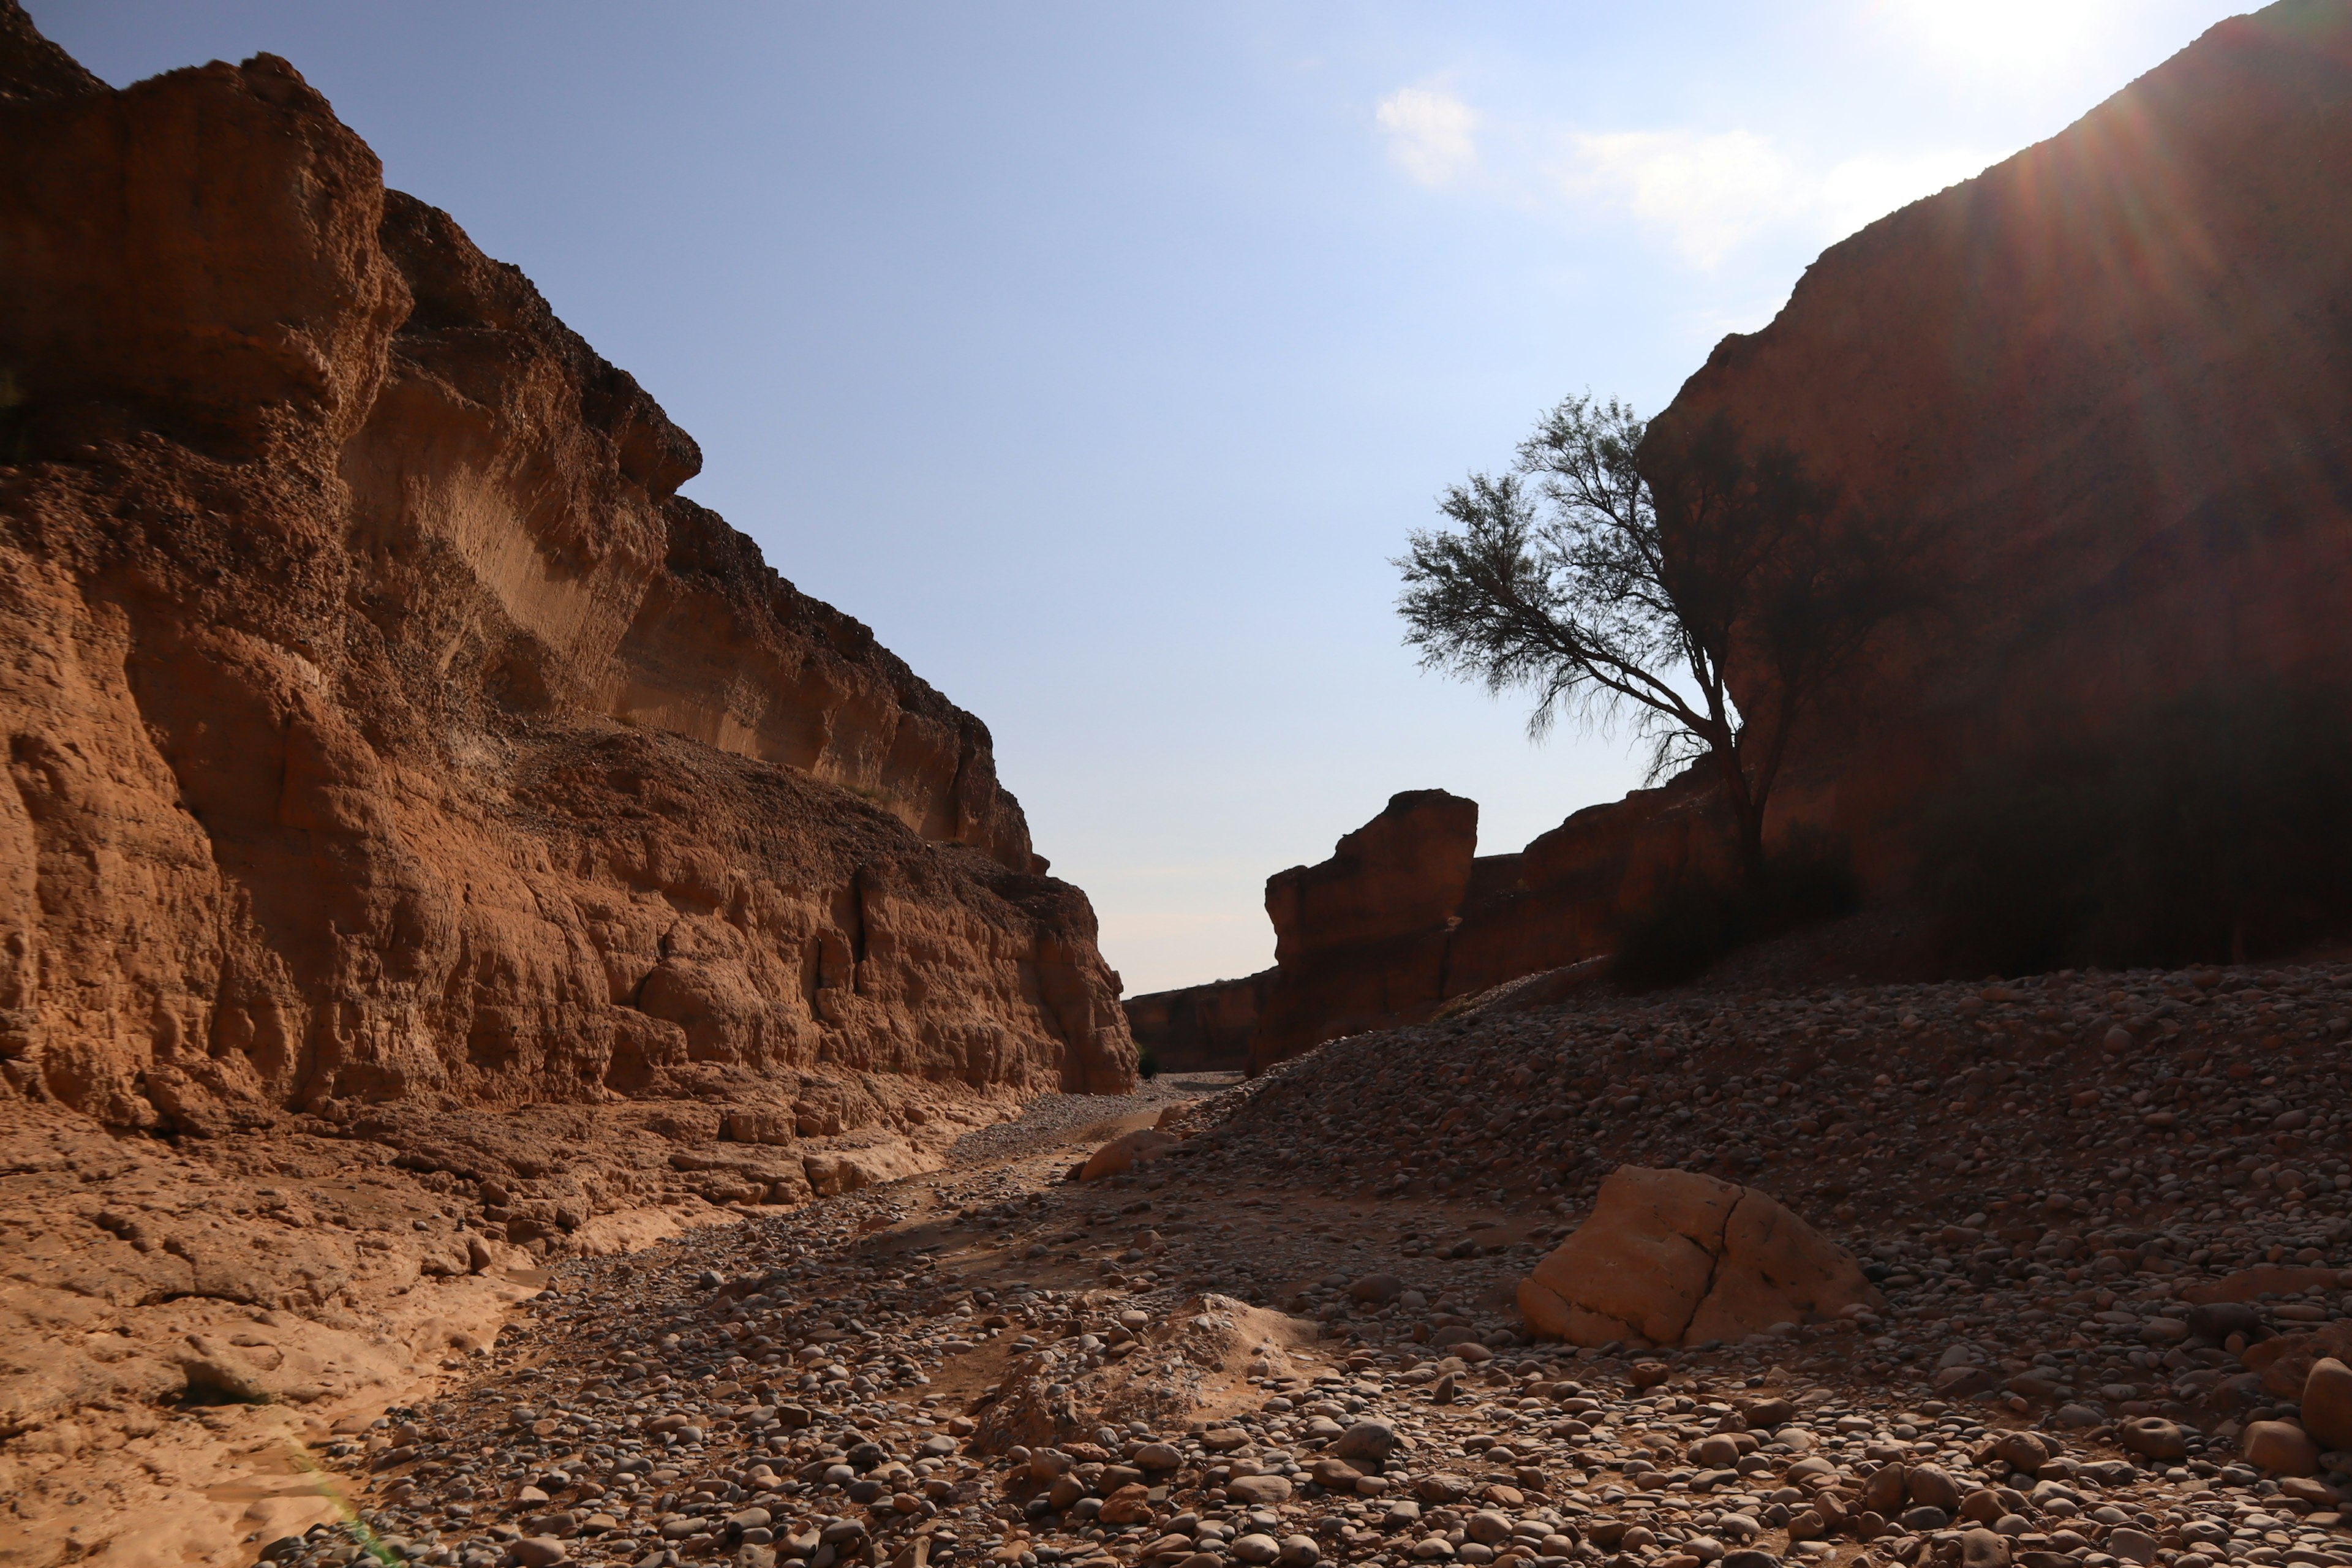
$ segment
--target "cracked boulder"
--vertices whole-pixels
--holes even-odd
[[[1616,1170],[1601,1187],[1591,1215],[1518,1286],[1518,1304],[1531,1333],[1586,1346],[1639,1340],[1660,1345],[1738,1340],[1780,1325],[1823,1320],[1857,1306],[1876,1310],[1885,1305],[1852,1257],[1768,1194],[1702,1174],[1628,1165]]]

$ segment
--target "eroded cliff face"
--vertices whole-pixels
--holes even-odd
[[[855,621],[796,591],[717,516],[676,494],[700,454],[635,383],[565,329],[522,276],[482,256],[446,215],[383,187],[378,161],[286,63],[266,56],[110,89],[40,41],[11,3],[0,28],[0,704],[10,787],[0,791],[0,1062],[11,1087],[122,1125],[213,1131],[356,1100],[489,1107],[675,1092],[821,1068],[1015,1089],[1118,1089],[1133,1082],[1133,1048],[1084,895],[1044,875],[1017,803],[996,784],[986,729],[916,677]]]
[[[1916,519],[1932,542],[1920,571],[1948,588],[1939,613],[1906,625],[1800,727],[1774,811],[1775,834],[1813,829],[1848,842],[1874,894],[1901,896],[1922,810],[1971,768],[2061,736],[2097,737],[2182,696],[2242,689],[2339,689],[2352,653],[2352,218],[2337,174],[2352,156],[2352,9],[2320,0],[2293,0],[2223,24],[2059,134],[1962,184],[1879,221],[1824,253],[1768,328],[1726,340],[1654,425],[1662,434],[1726,414],[1753,445],[1784,441],[1869,514]],[[1732,684],[1744,711],[1772,701],[1765,671],[1735,665]]]

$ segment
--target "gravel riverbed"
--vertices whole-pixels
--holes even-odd
[[[1336,1042],[1244,1086],[1164,1079],[1121,1100],[1053,1100],[961,1142],[949,1168],[609,1259],[562,1262],[545,1295],[438,1400],[352,1434],[330,1456],[378,1551],[437,1565],[522,1563],[1091,1563],[1196,1568],[1347,1562],[1759,1568],[1779,1562],[2042,1568],[2352,1563],[2341,1498],[2352,1458],[2307,1436],[2325,1423],[2272,1368],[2351,1350],[2342,1069],[2352,973],[2321,970],[2054,976],[2027,984],[1602,999]],[[1865,1259],[1885,1309],[1699,1346],[1529,1342],[1511,1304],[1515,1282],[1579,1222],[1601,1177],[1625,1163],[1705,1169],[1772,1191]],[[1171,1107],[1184,1142],[1129,1174],[1082,1184],[1066,1177],[1094,1131]],[[330,1526],[265,1546],[275,1561],[350,1562],[369,1543]]]

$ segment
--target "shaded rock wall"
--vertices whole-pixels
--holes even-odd
[[[1250,1043],[1278,971],[1271,968],[1247,976],[1124,999],[1123,1005],[1138,1050],[1150,1050],[1160,1068],[1180,1071],[1241,1071],[1248,1068]]]
[[[2336,174],[2352,155],[2352,11],[2338,4],[2293,0],[2218,26],[2059,134],[1832,247],[1807,272],[1781,313],[1759,333],[1727,338],[1655,423],[1661,435],[1725,413],[1756,443],[1783,440],[1870,511],[1919,519],[1933,541],[1923,571],[1952,587],[1945,613],[1904,628],[1797,733],[1773,831],[1821,828],[1853,843],[1869,891],[1900,895],[1920,809],[1969,768],[2061,735],[2095,735],[2184,694],[2273,683],[2291,689],[2338,687],[2351,653],[2352,527],[2352,219]],[[1732,685],[1746,711],[1773,700],[1763,670],[1735,666]]]
[[[1728,842],[1712,788],[1695,772],[1662,786],[1580,811],[1515,855],[1475,856],[1476,805],[1441,791],[1401,793],[1373,822],[1339,841],[1330,860],[1278,873],[1267,883],[1267,909],[1277,931],[1277,963],[1249,1054],[1254,1071],[1344,1034],[1426,1021],[1449,999],[1472,995],[1510,980],[1612,952],[1622,922],[1685,875],[1728,868]]]
[[[700,454],[638,386],[563,326],[518,270],[483,258],[446,215],[383,187],[378,160],[289,65],[268,55],[108,89],[40,40],[11,0],[0,0],[0,714],[10,785],[0,794],[0,1068],[13,1087],[126,1126],[230,1127],[289,1107],[415,1099],[483,1107],[639,1094],[819,1066],[1023,1089],[1124,1089],[1134,1054],[1084,895],[1044,875],[1018,805],[995,782],[988,734],[839,612],[799,594],[716,515],[676,494]]]

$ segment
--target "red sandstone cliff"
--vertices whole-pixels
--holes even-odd
[[[1727,338],[1653,426],[1663,435],[1725,413],[1753,444],[1783,441],[1874,513],[1917,518],[1936,542],[1926,569],[1952,586],[1948,609],[1843,685],[1796,734],[1771,824],[1777,835],[1811,827],[1852,842],[1872,892],[1900,895],[1921,810],[1970,766],[2055,736],[2097,734],[2182,694],[2250,687],[2342,688],[2352,647],[2352,223],[2339,175],[2352,160],[2352,8],[2332,0],[2292,0],[2223,24],[2060,133],[1963,184],[1888,216],[1827,251],[1807,272],[1780,316],[1757,334]],[[1764,672],[1734,665],[1732,684],[1744,710],[1771,700]]]
[[[518,270],[483,257],[447,216],[383,186],[378,160],[289,65],[271,57],[177,71],[116,92],[44,43],[10,0],[0,12],[0,700],[10,783],[0,801],[0,1067],[13,1088],[123,1125],[214,1129],[350,1099],[492,1106],[677,1090],[824,1064],[989,1086],[1122,1089],[1135,1057],[1084,895],[1044,875],[1018,805],[995,782],[988,734],[844,615],[797,592],[717,516],[676,494],[700,454],[635,382],[567,330]]]

